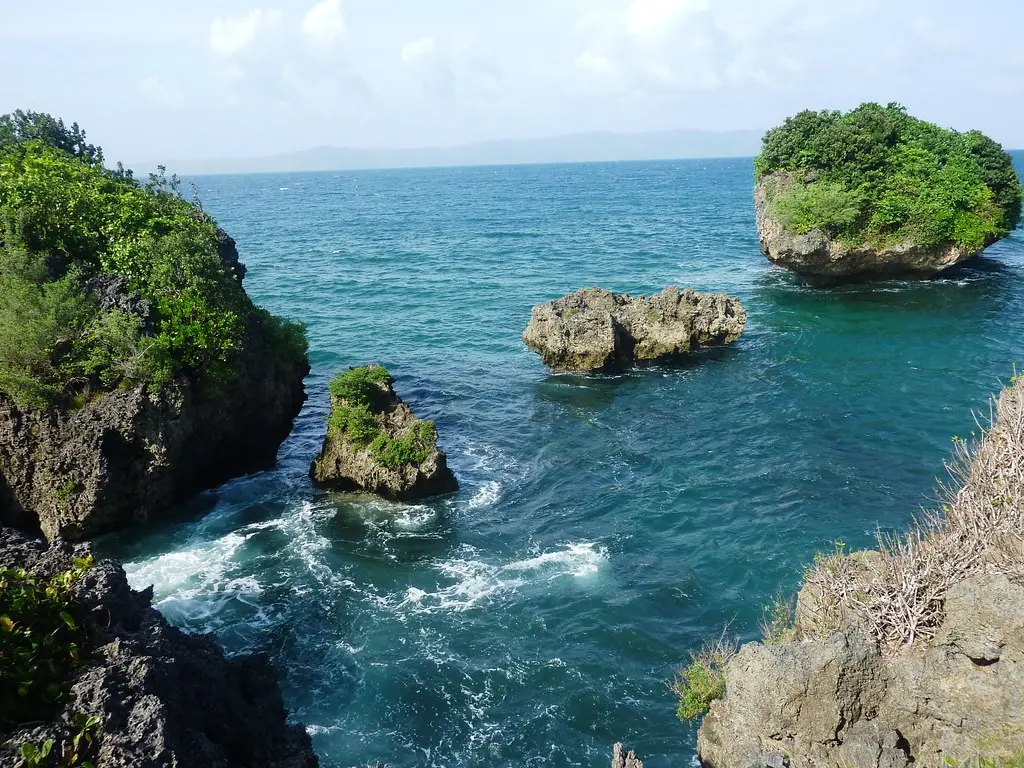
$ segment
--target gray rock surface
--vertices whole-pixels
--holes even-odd
[[[930,277],[976,256],[980,251],[966,250],[952,243],[926,248],[909,242],[899,243],[883,249],[842,243],[817,228],[803,234],[786,231],[771,210],[770,199],[777,193],[793,184],[802,182],[793,173],[778,172],[763,177],[755,187],[754,195],[758,234],[762,252],[772,262],[804,276],[813,281],[837,281],[888,277],[896,275]]]
[[[611,768],[643,768],[643,763],[636,755],[634,751],[626,751],[621,742],[614,745]]]
[[[0,736],[0,766],[17,766],[19,745],[28,742],[38,745],[47,739],[55,740],[55,753],[73,737],[72,719],[75,714],[100,717],[94,751],[86,757],[99,768],[314,768],[318,763],[304,728],[288,724],[274,670],[264,657],[226,658],[212,635],[187,635],[174,628],[150,605],[151,592],[134,592],[127,583],[123,569],[112,560],[100,561],[85,573],[74,589],[88,610],[91,651],[73,677],[69,694],[49,722],[30,724]],[[88,546],[55,542],[51,547],[8,528],[0,528],[0,568],[24,567],[46,576],[70,569],[72,557],[87,554]]]
[[[330,489],[341,491],[365,491],[391,500],[402,501],[450,493],[458,490],[458,483],[447,463],[446,454],[437,446],[435,433],[424,461],[396,467],[385,466],[375,458],[370,446],[351,440],[347,434],[329,425],[322,450],[311,466],[310,474],[315,483]],[[373,412],[383,433],[393,438],[402,438],[420,421],[394,391],[391,380],[378,384],[380,391],[373,404]],[[332,396],[332,410],[346,405],[345,401]]]
[[[705,294],[672,286],[651,297],[617,294],[598,288],[583,290],[533,308],[531,319],[523,335],[524,343],[540,355],[545,364],[556,371],[597,372],[613,371],[631,366],[637,362],[675,358],[703,347],[721,346],[737,340],[745,327],[746,313],[739,300],[723,294]]]
[[[217,389],[181,377],[158,392],[144,384],[105,393],[78,408],[24,409],[0,393],[0,523],[42,532],[47,538],[82,539],[149,518],[193,494],[235,477],[273,467],[279,446],[288,435],[305,399],[303,380],[309,369],[307,362],[281,360],[253,318],[237,361],[238,378]],[[103,276],[91,279],[88,286],[103,307],[136,314],[146,322],[150,311],[148,304],[129,292],[123,278]],[[231,238],[221,232],[221,258],[240,280],[244,272]]]
[[[856,626],[823,640],[746,645],[726,669],[726,698],[714,702],[697,735],[700,760],[712,768],[857,766],[863,768],[941,767],[980,757],[1002,760],[1024,751],[1024,587],[1000,574],[981,574],[952,587],[946,595],[944,622],[932,643],[907,647],[892,657],[882,657],[873,638]]]

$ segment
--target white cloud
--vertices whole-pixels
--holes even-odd
[[[633,0],[627,11],[627,26],[630,32],[636,35],[664,32],[674,26],[683,18],[709,10],[709,0]]]
[[[255,9],[244,16],[237,18],[228,18],[218,17],[211,23],[209,39],[210,48],[219,55],[228,57],[238,54],[251,44],[263,29],[275,26],[281,22],[282,14],[280,10],[271,10]]]
[[[434,38],[430,37],[425,37],[408,43],[402,48],[401,55],[402,63],[409,64],[430,55],[434,53],[436,49],[436,42]]]
[[[614,73],[616,69],[615,65],[605,56],[588,49],[578,56],[574,64],[579,68],[600,75],[606,75]]]
[[[165,84],[157,76],[151,76],[142,80],[139,85],[139,92],[154,104],[172,109],[181,109],[184,105],[184,98],[180,90]]]
[[[324,0],[311,8],[304,18],[302,25],[302,33],[314,44],[324,49],[334,48],[346,40],[348,33],[348,28],[345,16],[342,9],[340,0]]]

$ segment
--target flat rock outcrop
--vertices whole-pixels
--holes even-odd
[[[950,242],[936,247],[925,247],[909,241],[897,243],[884,248],[875,248],[865,244],[849,244],[833,238],[818,227],[802,234],[787,230],[772,212],[770,199],[793,184],[804,183],[796,173],[776,172],[762,178],[756,185],[754,193],[757,228],[762,252],[771,262],[801,275],[813,282],[837,282],[895,276],[930,277],[973,258],[997,238],[992,238],[977,250],[969,250]]]
[[[273,467],[280,444],[288,435],[305,399],[303,380],[309,369],[306,359],[283,359],[273,348],[256,315],[250,320],[244,344],[235,365],[238,378],[218,388],[181,377],[156,390],[145,383],[104,393],[77,408],[26,409],[0,393],[0,522],[28,530],[40,530],[48,538],[82,539],[152,517],[193,494],[235,477]],[[132,312],[145,321],[149,305],[126,292],[126,282],[117,277],[100,276],[93,287],[102,305]],[[220,242],[221,260],[240,279],[245,273],[232,240],[225,234]]]
[[[579,372],[606,372],[627,368],[639,362],[672,359],[705,347],[723,346],[739,339],[746,322],[746,313],[739,300],[721,293],[709,294],[670,286],[657,295],[633,297],[597,288],[577,291],[562,298],[534,307],[530,322],[523,335],[524,343],[541,356],[544,364],[556,371]]]
[[[746,644],[725,667],[725,697],[712,703],[698,733],[698,757],[710,768],[822,768],[829,765],[880,768],[1014,765],[1024,751],[1024,380],[1019,380],[999,396],[996,424],[972,450],[961,447],[955,476],[963,480],[958,487],[947,487],[942,510],[924,518],[906,537],[887,541],[880,550],[819,558],[807,572],[789,641]]]
[[[84,605],[90,646],[80,667],[73,672],[68,693],[48,722],[25,724],[0,735],[0,765],[19,765],[21,744],[53,741],[52,762],[79,731],[73,724],[75,715],[99,718],[84,758],[101,768],[315,768],[318,762],[304,728],[288,724],[274,669],[265,657],[226,658],[212,635],[187,635],[174,628],[150,605],[152,593],[132,591],[119,564],[107,559],[89,567],[74,586],[75,594]],[[71,570],[73,557],[88,554],[88,546],[55,542],[51,547],[6,527],[0,529],[0,568],[25,568],[46,577]]]
[[[365,491],[390,500],[403,501],[449,493],[458,490],[458,483],[447,463],[446,454],[437,446],[437,434],[433,423],[420,420],[394,391],[392,376],[380,366],[365,366],[339,375],[331,387],[331,414],[322,450],[311,466],[310,474],[314,482],[329,489],[343,491]]]

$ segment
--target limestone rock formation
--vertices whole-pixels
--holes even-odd
[[[849,244],[833,238],[817,227],[802,235],[786,230],[771,210],[770,199],[792,185],[805,182],[794,173],[777,172],[764,177],[757,183],[754,193],[757,228],[762,252],[772,262],[799,274],[814,282],[834,282],[893,276],[930,277],[973,258],[997,238],[992,238],[977,250],[968,250],[953,243],[947,243],[933,248],[923,247],[910,241],[902,242],[880,249],[864,244]]]
[[[340,374],[331,385],[331,414],[322,450],[311,466],[310,475],[317,484],[339,491],[365,491],[387,499],[403,501],[454,492],[458,489],[457,480],[447,464],[446,454],[437,446],[436,429],[432,423],[418,419],[394,391],[392,377],[381,366],[365,366]]]
[[[949,488],[942,510],[878,551],[820,558],[809,570],[798,600],[793,640],[769,644],[749,643],[725,666],[725,698],[712,703],[698,734],[698,755],[709,768],[856,766],[860,768],[902,768],[1016,764],[1024,750],[1024,379],[1002,393],[996,406],[997,423],[969,453],[965,447],[959,458],[961,485]]]
[[[643,762],[636,756],[635,752],[626,750],[620,742],[614,745],[611,768],[643,768]]]
[[[309,369],[306,359],[282,359],[253,317],[236,364],[237,379],[218,389],[181,377],[156,391],[146,383],[105,393],[77,408],[26,409],[0,393],[0,522],[28,530],[41,530],[46,537],[78,540],[149,518],[195,493],[239,476],[271,467],[305,399],[303,380]],[[100,276],[91,287],[102,305],[134,313],[146,323],[149,305],[127,291],[127,282],[118,277]],[[240,278],[245,274],[232,240],[225,234],[220,242],[221,260]]]
[[[947,594],[944,621],[935,639],[926,645],[909,647],[893,658],[883,657],[871,636],[855,626],[820,641],[746,645],[726,669],[726,698],[714,703],[698,734],[698,750],[701,760],[712,768],[855,766],[859,768],[906,768],[910,765],[944,767],[948,756],[954,766],[973,758],[1008,759],[1024,748],[1024,588],[1001,575],[984,575],[960,583]]]
[[[674,358],[704,347],[720,346],[738,340],[746,323],[746,313],[739,300],[723,294],[706,294],[672,286],[651,297],[617,294],[598,288],[583,290],[533,308],[531,320],[523,335],[524,342],[541,356],[544,363],[555,371],[604,372],[626,368],[640,362]]]
[[[172,627],[151,605],[151,592],[134,592],[127,583],[123,569],[114,561],[104,560],[89,568],[74,587],[86,610],[90,649],[81,667],[74,671],[69,692],[48,722],[25,724],[0,735],[0,765],[19,765],[20,746],[54,740],[53,758],[69,745],[77,730],[73,723],[75,715],[100,718],[86,760],[104,768],[314,768],[318,763],[308,735],[300,725],[288,725],[274,670],[265,657],[226,658],[212,635],[187,635]],[[0,529],[0,569],[27,568],[44,577],[70,570],[73,556],[88,554],[88,546],[55,542],[51,547],[6,527]]]

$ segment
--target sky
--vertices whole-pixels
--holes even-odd
[[[848,109],[864,101],[899,101],[917,116],[961,130],[979,128],[1008,147],[1024,147],[1024,0],[585,0],[73,0],[0,0],[0,113],[19,108],[45,111],[79,123],[112,160],[256,157],[326,146],[378,148],[452,146],[486,140],[537,138],[590,131],[641,132],[680,129],[766,129],[803,108]]]

